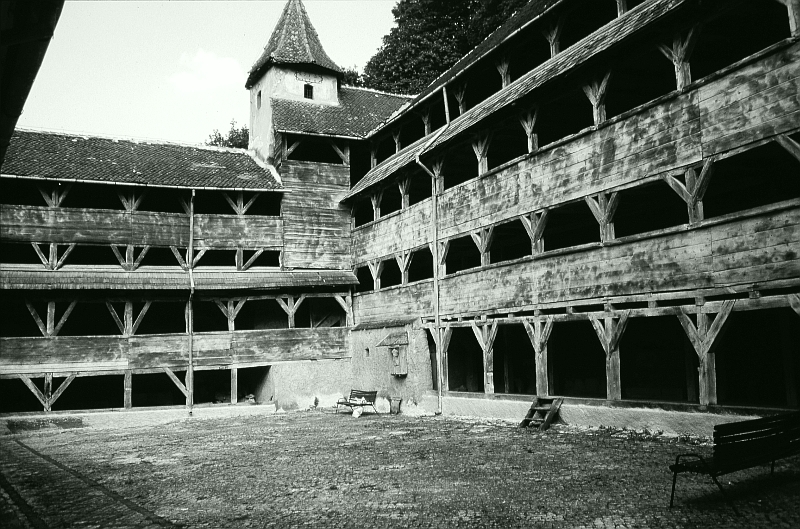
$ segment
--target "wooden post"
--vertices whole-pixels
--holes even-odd
[[[722,307],[714,320],[710,323],[708,313],[701,312],[697,314],[697,326],[691,319],[686,311],[682,309],[678,317],[693,347],[699,358],[699,404],[704,405],[717,405],[715,358],[713,348],[716,339],[722,330],[725,323],[735,304],[735,299],[723,302]]]
[[[383,194],[383,190],[379,190],[381,191],[377,191],[370,196],[370,198],[373,210],[373,220],[378,220],[381,215],[380,206]]]
[[[408,209],[410,202],[409,192],[411,183],[410,177],[405,177],[398,180],[398,186],[401,196],[401,209]]]
[[[659,49],[666,58],[673,62],[675,72],[677,89],[681,90],[686,86],[692,82],[690,63],[690,58],[699,34],[699,26],[694,26],[684,38],[679,35],[674,36],[672,47],[660,44]]]
[[[370,167],[372,168],[376,167],[377,163],[377,145],[373,142],[372,144],[371,142],[370,155]]]
[[[427,136],[432,132],[431,127],[430,110],[426,110],[420,115],[423,122],[424,128],[424,135]]]
[[[615,239],[615,233],[613,219],[619,200],[618,192],[602,192],[594,197],[586,196],[585,200],[600,227],[600,235],[602,243]]]
[[[629,311],[624,311],[615,321],[615,316],[610,314],[604,317],[604,325],[600,321],[598,317],[592,316],[590,320],[601,343],[605,352],[606,358],[607,400],[621,400],[620,366],[619,351],[619,344],[627,324]]]
[[[445,276],[447,272],[446,269],[446,257],[449,252],[450,244],[450,240],[446,240],[444,241],[440,241],[438,245],[438,263],[439,264],[435,263],[439,277]],[[432,247],[431,251],[433,254],[434,250]]]
[[[620,17],[628,11],[627,2],[627,0],[616,0],[618,17]]]
[[[455,89],[454,96],[458,104],[459,111],[459,115],[463,115],[466,111],[465,98],[467,86],[467,83],[465,82]]]
[[[481,267],[490,264],[490,249],[493,236],[493,226],[479,229],[477,232],[471,232],[470,235],[473,241],[476,245],[481,255]]]
[[[785,5],[788,11],[788,15],[790,32],[793,37],[800,36],[800,0],[776,0]]]
[[[398,127],[398,129],[392,132],[392,136],[395,144],[396,153],[401,151],[400,150],[402,149],[401,144],[401,137],[402,127]]]
[[[696,355],[692,347],[684,346],[684,352],[685,360],[684,358],[687,393],[687,400],[690,402],[699,402],[698,389],[698,374],[693,362],[692,361],[692,357]]]
[[[124,409],[132,409],[132,370],[125,370],[124,375]]]
[[[238,401],[238,368],[232,367],[230,370],[230,385],[231,389],[230,394],[230,400],[231,404],[236,404]]]
[[[545,209],[541,211],[523,215],[519,217],[525,229],[529,236],[531,243],[531,251],[533,255],[544,252],[544,248],[543,233],[546,226],[549,215],[549,210]]]
[[[43,395],[46,402],[45,405],[45,411],[51,411],[52,388],[53,378],[53,373],[45,373],[44,380],[44,388]]]
[[[492,321],[490,324],[483,320],[479,325],[474,319],[471,323],[473,332],[483,352],[484,390],[485,394],[492,394],[496,391],[494,389],[493,366],[493,346],[497,333],[497,321]]]
[[[609,70],[600,82],[596,81],[583,87],[584,92],[592,105],[593,111],[594,124],[598,125],[606,120],[605,99],[607,91],[608,83],[611,73]]]
[[[560,38],[563,27],[563,18],[559,18],[555,23],[550,26],[547,30],[543,31],[543,35],[547,40],[550,46],[550,50],[551,58],[556,56],[560,51]]]
[[[535,107],[520,115],[519,120],[526,134],[528,143],[527,145],[528,153],[532,153],[538,150],[538,135],[533,131],[538,117],[538,108]]]
[[[785,134],[775,136],[775,141],[780,145],[787,151],[796,159],[800,162],[800,144],[792,139],[791,137]]]
[[[714,157],[705,160],[699,177],[694,168],[689,168],[685,174],[685,185],[676,178],[672,176],[667,175],[663,177],[664,181],[687,203],[690,224],[694,224],[703,220],[704,216],[702,200],[710,182],[714,168]]]
[[[404,285],[408,284],[409,272],[410,265],[414,254],[410,251],[402,251],[395,256],[399,269],[400,267],[402,278],[400,283]]]
[[[439,382],[442,386],[442,390],[448,389],[447,366],[447,354],[452,336],[452,327],[448,326],[444,326],[438,329],[431,329],[431,334],[434,340],[437,351],[437,355],[441,360],[440,365],[442,370],[439,378]]]
[[[488,172],[488,152],[491,141],[491,134],[487,133],[476,137],[472,143],[473,150],[478,161],[478,175]]]
[[[536,378],[537,396],[544,397],[550,395],[548,369],[547,345],[553,326],[553,316],[547,316],[543,324],[542,319],[536,319],[531,321],[525,320],[523,322],[526,330],[535,352]]]
[[[373,278],[374,284],[374,290],[380,290],[381,284],[380,277],[384,268],[384,262],[380,260],[372,260],[367,263],[370,271]]]
[[[299,298],[295,299],[293,295],[286,296],[286,302],[281,298],[275,298],[276,301],[287,314],[288,316],[288,324],[289,328],[295,328],[295,314],[300,305],[306,297],[303,293]]]
[[[504,56],[499,60],[495,62],[495,65],[499,74],[501,78],[501,87],[504,88],[508,86],[511,82],[510,75],[510,63],[508,57]]]

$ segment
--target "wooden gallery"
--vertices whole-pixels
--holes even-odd
[[[534,396],[563,396],[562,419],[568,423],[638,425],[690,430],[698,423],[799,407],[800,358],[800,0],[533,0],[417,96],[400,96],[342,85],[342,70],[327,56],[300,0],[288,0],[269,42],[245,82],[250,95],[250,149],[225,149],[23,130],[14,131],[2,167],[0,412],[100,409],[253,401],[285,409],[332,404],[351,389],[378,390],[378,410],[387,410],[389,397],[402,397],[402,409],[522,419]]]

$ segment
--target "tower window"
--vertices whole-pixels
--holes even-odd
[[[260,109],[261,107],[261,100],[262,98],[261,91],[258,91],[257,96],[257,108]]]
[[[313,86],[310,84],[305,84],[304,87],[304,98],[309,99],[313,99]]]

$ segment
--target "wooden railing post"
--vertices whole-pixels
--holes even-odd
[[[530,321],[526,319],[523,323],[535,352],[536,378],[537,396],[546,397],[550,394],[549,387],[547,345],[553,326],[553,316],[548,316],[544,322],[540,318]]]
[[[592,317],[590,320],[601,343],[605,352],[606,360],[607,400],[621,400],[620,362],[619,353],[619,346],[621,338],[627,325],[629,312],[625,311],[617,318],[610,314],[604,318],[603,324],[598,317]]]

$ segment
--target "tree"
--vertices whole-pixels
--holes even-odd
[[[230,123],[230,129],[226,135],[222,135],[218,129],[214,129],[213,133],[209,136],[205,143],[205,145],[222,147],[239,148],[247,149],[249,144],[249,131],[247,126],[245,125],[240,128],[236,128],[236,122],[233,118]]]
[[[358,71],[357,67],[354,64],[354,66],[346,68],[343,74],[342,80],[342,84],[350,86],[360,87],[364,86],[362,75]]]
[[[407,94],[419,93],[437,77],[448,69],[511,16],[515,10],[527,3],[527,0],[412,0],[400,0],[393,10],[396,25],[383,39],[382,46],[366,65],[362,78],[365,86],[391,92]]]

